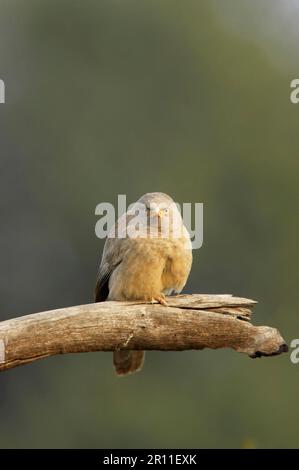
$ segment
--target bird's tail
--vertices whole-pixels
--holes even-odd
[[[134,350],[124,350],[120,351],[113,351],[113,361],[115,369],[117,375],[121,376],[133,373],[140,371],[143,365],[145,353],[144,351]]]

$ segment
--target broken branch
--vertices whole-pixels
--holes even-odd
[[[112,301],[70,307],[28,315],[0,322],[0,371],[32,362],[39,359],[59,354],[98,351],[113,351],[119,349],[178,351],[190,349],[200,350],[206,348],[232,348],[238,352],[247,353],[250,357],[271,356],[285,352],[289,349],[277,329],[266,326],[255,326],[250,323],[251,310],[256,302],[249,299],[234,297],[230,295],[212,295],[192,294],[167,298],[168,307],[158,304],[150,304],[139,301],[118,302]]]

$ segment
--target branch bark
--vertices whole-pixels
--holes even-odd
[[[288,350],[287,346],[277,329],[266,326],[255,326],[250,323],[251,310],[256,302],[249,299],[234,297],[230,295],[205,295],[193,294],[167,298],[168,306],[138,302],[117,302],[113,301],[69,307],[25,316],[0,322],[0,371],[32,362],[39,359],[58,354],[98,351],[112,351],[118,349],[167,350],[179,350],[211,348],[215,349],[229,347],[253,357],[278,355]]]

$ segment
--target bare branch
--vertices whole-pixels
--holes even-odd
[[[277,355],[288,350],[286,343],[277,330],[266,326],[254,326],[250,323],[251,309],[256,302],[252,300],[225,295],[204,295],[194,294],[167,298],[168,306],[138,302],[117,302],[113,301],[70,307],[28,315],[0,323],[0,371],[57,354],[98,351],[112,351],[118,349],[167,350],[179,350],[211,348],[216,349],[229,347],[253,357]]]

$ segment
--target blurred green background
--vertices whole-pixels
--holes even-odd
[[[130,203],[146,192],[161,191],[171,194],[177,202],[204,202],[204,245],[194,253],[193,268],[186,292],[231,293],[259,300],[253,322],[278,327],[288,342],[299,336],[298,311],[298,193],[299,105],[290,104],[290,81],[299,76],[298,35],[299,6],[297,2],[245,0],[100,0],[0,0],[0,77],[6,84],[6,105],[0,105],[0,259],[0,319],[92,301],[94,284],[103,242],[95,237],[95,206],[105,200],[116,204],[118,194],[126,194]],[[113,375],[111,353],[97,353],[54,357],[0,374],[0,447],[81,447],[298,447],[299,408],[298,403],[299,365],[292,365],[289,355],[254,360],[230,350],[148,354],[143,372],[120,380]]]

